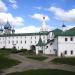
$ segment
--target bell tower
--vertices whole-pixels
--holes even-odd
[[[41,25],[40,32],[43,32],[48,31],[48,27],[46,21],[45,16],[43,16],[42,24]]]

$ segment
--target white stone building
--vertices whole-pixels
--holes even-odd
[[[70,56],[75,56],[75,28],[72,28],[68,30],[66,28],[64,24],[62,30],[58,29],[48,31],[48,28],[44,19],[41,26],[40,32],[30,33],[19,33],[21,34],[15,33],[14,27],[13,29],[9,22],[8,22],[3,26],[5,27],[1,27],[0,30],[0,48],[11,48],[15,47],[17,50],[24,49],[28,49],[28,50],[32,49],[36,50],[36,54],[42,53],[45,54],[52,54],[56,55],[60,57],[61,56],[68,56],[72,57]]]

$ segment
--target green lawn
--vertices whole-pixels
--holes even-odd
[[[56,58],[51,61],[54,63],[58,63],[62,64],[75,65],[75,58]]]
[[[48,58],[49,57],[45,56],[34,55],[32,56],[28,56],[26,57],[32,59],[42,61]]]
[[[0,55],[0,69],[8,68],[15,65],[19,64],[20,62],[16,60],[10,59],[2,55]]]
[[[64,71],[62,70],[49,69],[38,69],[36,70],[31,70],[22,72],[18,72],[9,74],[6,75],[75,75],[75,72]]]
[[[3,49],[0,49],[0,72],[2,68],[3,69],[8,68],[15,65],[16,65],[20,63],[21,62],[13,59],[8,58],[8,56],[11,52],[9,49],[5,50],[6,49],[1,50]]]
[[[0,49],[0,55],[4,55],[2,56],[6,55],[9,55],[11,52],[11,50],[9,49]]]

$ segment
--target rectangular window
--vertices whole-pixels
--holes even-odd
[[[25,38],[26,40],[26,35]]]
[[[73,50],[71,50],[71,56],[73,54]]]
[[[67,39],[69,38],[65,38],[65,41],[69,40]]]
[[[18,37],[19,36],[15,37],[18,38]]]
[[[64,54],[67,54],[67,51],[65,51]]]
[[[21,37],[22,39],[22,36]]]
[[[12,44],[14,44],[14,41],[12,41]]]
[[[18,41],[15,42],[18,43]]]
[[[19,47],[18,48],[19,50]]]
[[[73,41],[73,37],[72,38],[71,36],[70,41]]]
[[[22,45],[22,40],[21,43]]]
[[[26,40],[25,43],[26,45]]]
[[[45,39],[45,36],[42,38]]]
[[[23,47],[22,48],[23,50]]]
[[[35,42],[36,44],[36,41]]]
[[[32,40],[32,35],[31,38]]]
[[[10,45],[10,40],[9,43]]]
[[[35,38],[36,40],[36,37]]]
[[[45,47],[48,48],[48,46]]]
[[[4,38],[3,39],[4,41]]]

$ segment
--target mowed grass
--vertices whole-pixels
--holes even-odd
[[[8,68],[15,65],[19,64],[20,62],[16,60],[10,59],[2,55],[0,55],[0,69],[3,69]]]
[[[9,50],[4,50],[0,49],[0,70],[3,69],[8,68],[12,66],[16,65],[20,63],[21,62],[13,59],[8,58],[8,55],[12,52]]]
[[[18,72],[9,74],[6,75],[75,75],[75,72],[64,71],[62,70],[50,69],[38,69],[36,70],[31,70],[22,72]]]
[[[66,64],[71,65],[75,65],[75,58],[56,58],[52,60],[53,63],[58,64],[58,63],[61,64]]]
[[[27,58],[34,59],[35,60],[42,61],[48,58],[47,56],[43,56],[39,55],[41,56],[37,55],[32,55],[34,56],[27,56]]]
[[[0,55],[4,55],[2,56],[8,55],[12,52],[11,51],[10,49],[0,49]]]

